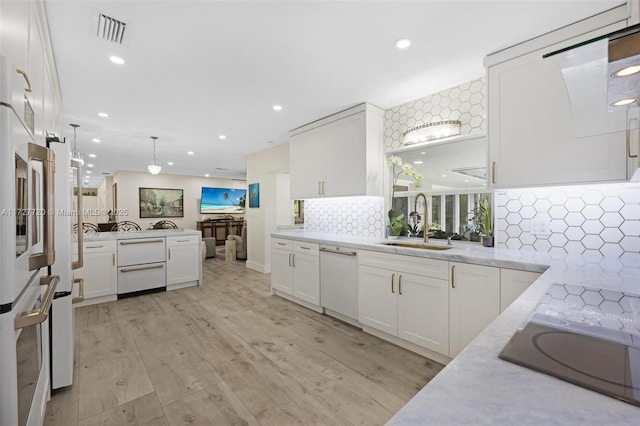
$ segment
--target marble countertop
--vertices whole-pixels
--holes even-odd
[[[498,355],[517,329],[541,304],[552,286],[582,286],[598,290],[608,290],[633,295],[640,295],[640,262],[622,262],[616,258],[590,259],[580,256],[551,256],[545,253],[526,252],[482,247],[478,244],[453,241],[454,248],[446,251],[434,251],[381,245],[386,239],[368,239],[297,231],[273,233],[273,237],[303,240],[323,244],[338,244],[345,247],[456,261],[540,272],[545,271],[522,295],[497,318],[389,421],[388,425],[557,425],[638,425],[640,417],[640,407],[635,406],[500,359]],[[640,306],[633,306],[633,322],[627,325],[633,334],[640,336]],[[432,239],[432,244],[447,244]]]
[[[83,241],[102,241],[126,239],[139,238],[166,237],[174,236],[201,235],[201,232],[197,230],[183,229],[159,229],[155,230],[148,230],[124,232],[100,232],[93,234],[83,234]]]

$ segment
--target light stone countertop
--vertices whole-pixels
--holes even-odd
[[[372,239],[297,231],[273,233],[273,237],[302,240],[322,244],[338,244],[345,247],[409,255],[539,272],[546,271],[520,297],[497,318],[389,421],[388,425],[625,425],[640,425],[640,407],[635,406],[500,359],[498,355],[514,333],[538,305],[552,285],[563,284],[610,290],[635,295],[640,294],[640,262],[622,262],[617,259],[588,259],[581,256],[551,256],[545,253],[526,252],[482,247],[478,244],[453,241],[454,248],[446,251],[437,251],[385,246],[379,243],[390,241],[385,239]],[[635,334],[640,335],[640,312],[635,312]],[[437,240],[429,240],[434,244],[447,244]]]
[[[201,235],[201,232],[197,230],[183,229],[159,229],[155,230],[148,230],[125,232],[100,232],[93,234],[83,234],[83,241],[104,241],[125,239],[140,238],[166,237],[175,236]]]

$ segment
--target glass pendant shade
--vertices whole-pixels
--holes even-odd
[[[423,142],[432,141],[448,137],[460,135],[461,129],[461,122],[457,120],[445,120],[443,121],[433,122],[409,128],[403,135],[403,145],[410,145]]]
[[[152,175],[156,175],[159,174],[162,168],[156,158],[156,141],[159,137],[152,136],[151,138],[153,141],[153,159],[149,165],[147,166],[148,170]]]
[[[73,129],[74,133],[73,144],[73,149],[71,159],[71,161],[77,164],[78,165],[83,165],[84,161],[83,157],[77,149],[77,140],[76,129],[81,126],[75,124],[69,124]]]

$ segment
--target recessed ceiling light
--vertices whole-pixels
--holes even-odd
[[[87,170],[86,172],[87,174],[91,174],[93,172],[91,170]]]
[[[414,161],[414,164],[418,165],[423,164],[423,161],[417,160],[419,161]]]
[[[87,167],[92,168],[94,167],[94,164],[89,163],[88,165],[87,163]]]
[[[627,98],[629,99],[625,99],[619,100],[613,103],[613,106],[625,106],[630,104],[636,102],[637,99],[633,98]]]
[[[470,181],[467,179],[463,181],[466,183],[467,183]]]
[[[110,116],[108,114],[103,112],[99,112],[97,115],[101,117],[106,118]]]
[[[395,43],[396,48],[399,49],[407,49],[412,43],[413,42],[409,39],[404,38],[397,40]]]
[[[115,64],[120,65],[124,64],[125,63],[124,59],[121,58],[117,56],[111,56],[110,55],[109,60]]]
[[[96,158],[96,154],[89,154],[89,157],[92,158]]]
[[[173,166],[175,164],[172,162],[168,162],[166,163],[170,166]]]
[[[206,177],[210,177],[210,175],[208,174],[203,175]]]
[[[274,105],[273,108],[274,111],[280,111],[282,110],[282,106],[280,105]]]
[[[447,175],[446,174],[442,174],[441,177],[447,177]]]
[[[194,152],[192,151],[188,151],[187,154],[190,155],[194,155]]]
[[[419,153],[422,155],[425,155],[427,153],[424,151]]]
[[[623,77],[635,74],[640,72],[640,65],[632,65],[619,70],[613,74],[615,75],[613,76],[619,77]]]
[[[220,134],[219,137],[220,140],[224,140],[226,139],[226,135],[222,134]]]
[[[101,140],[97,138],[93,138],[92,141],[96,143],[100,143],[101,141]]]

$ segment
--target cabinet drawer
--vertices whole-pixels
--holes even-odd
[[[118,275],[117,282],[118,294],[124,294],[132,292],[151,289],[155,288],[166,287],[166,264],[162,262],[149,264],[118,267]]]
[[[148,238],[134,239],[118,240],[117,248],[118,254],[118,266],[133,265],[165,261],[165,237],[159,237],[157,238]]]
[[[293,248],[293,241],[291,240],[277,238],[273,238],[272,241],[272,246],[273,248],[277,248],[285,250],[292,250]]]
[[[296,253],[313,255],[318,256],[319,254],[319,244],[305,242],[297,241],[293,241],[293,246]]]
[[[167,247],[172,247],[186,245],[194,245],[198,244],[199,236],[197,235],[189,235],[187,236],[181,236],[167,237],[166,240]]]
[[[398,271],[447,280],[449,279],[449,270],[447,261],[410,256],[361,250],[358,264],[391,270]]]
[[[98,241],[84,240],[83,243],[83,252],[86,253],[113,252],[116,250],[116,242],[112,240],[113,241]],[[77,246],[78,245],[74,244],[74,254],[77,254]]]

